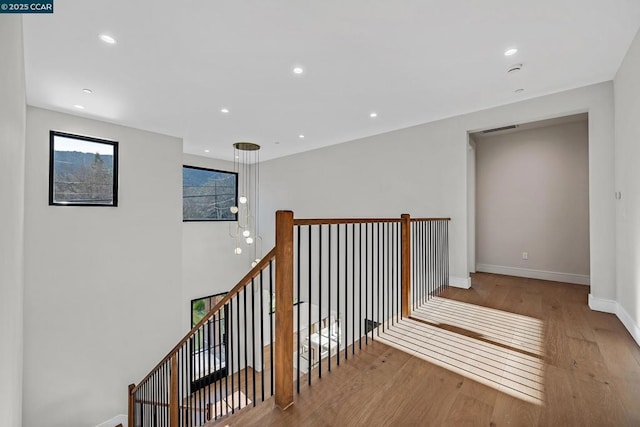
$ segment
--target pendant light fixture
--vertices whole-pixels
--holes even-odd
[[[260,261],[262,249],[262,239],[259,233],[258,225],[259,211],[259,155],[260,145],[249,142],[237,142],[233,144],[234,150],[234,170],[238,175],[239,182],[238,189],[238,205],[230,208],[231,212],[237,215],[237,222],[230,224],[230,234],[235,240],[234,254],[238,255],[242,254],[244,249],[253,255],[252,268]]]

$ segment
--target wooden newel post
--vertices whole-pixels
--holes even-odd
[[[411,264],[411,230],[410,214],[402,214],[401,219],[401,289],[402,300],[401,301],[402,317],[409,317],[411,313],[410,305],[411,297],[411,276],[410,272]]]
[[[175,352],[171,358],[170,385],[169,408],[169,427],[179,427],[179,387],[178,354]]]
[[[292,211],[276,211],[276,251],[275,255],[276,265],[275,276],[276,280],[275,335],[275,358],[274,365],[275,387],[275,404],[282,410],[286,409],[293,404],[293,283],[294,262],[293,257],[293,241],[294,217]]]
[[[128,387],[129,394],[128,395],[128,426],[134,426],[135,424],[135,396],[133,392],[134,387],[135,389],[135,384],[130,384]]]

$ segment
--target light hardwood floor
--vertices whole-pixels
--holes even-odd
[[[430,338],[426,344],[416,343],[406,352],[381,343],[390,334],[402,335],[402,328],[387,333],[338,367],[333,363],[332,372],[314,380],[311,387],[304,386],[290,409],[283,411],[274,408],[272,399],[216,423],[225,426],[494,426],[640,426],[640,349],[615,315],[591,311],[587,305],[589,288],[585,286],[480,273],[473,275],[471,290],[450,288],[440,295],[442,307],[414,313],[417,319],[408,328],[422,328]]]

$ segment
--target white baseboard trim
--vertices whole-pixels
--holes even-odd
[[[591,310],[603,312],[607,313],[616,314],[617,312],[618,303],[616,301],[594,297],[592,294],[589,294],[588,299],[588,305]]]
[[[615,314],[632,336],[638,345],[640,346],[640,327],[636,325],[631,317],[623,307],[618,302],[611,300],[594,297],[592,294],[589,294],[589,300],[588,302],[590,309],[608,313]]]
[[[127,416],[125,415],[117,415],[117,416],[98,425],[95,427],[114,427],[120,424],[121,424],[125,427],[127,427]]]
[[[466,289],[470,289],[471,287],[471,278],[466,278],[450,276],[449,281],[450,286],[458,288]]]
[[[630,315],[627,312],[619,303],[618,305],[616,315],[620,320],[632,336],[638,345],[640,346],[640,327],[636,324],[634,322]]]
[[[537,270],[512,267],[483,264],[477,264],[475,269],[479,272],[482,272],[537,279],[584,285],[590,285],[590,276],[566,273]]]

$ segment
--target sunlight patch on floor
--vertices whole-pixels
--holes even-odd
[[[542,322],[538,319],[456,301],[435,297],[411,314],[418,320],[405,319],[392,325],[386,324],[384,333],[380,328],[379,340],[386,344],[519,399],[541,405],[544,400],[543,363],[542,345],[543,339]]]

